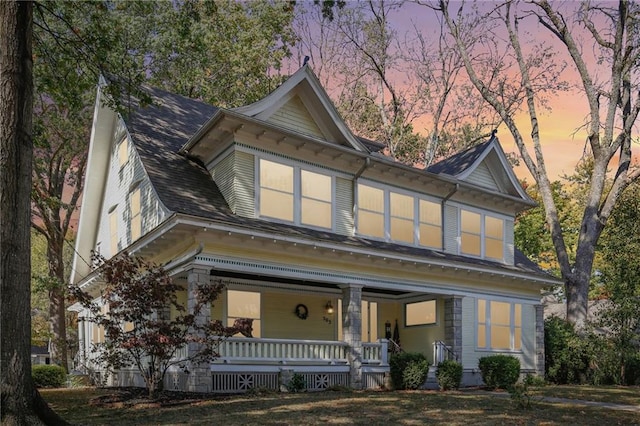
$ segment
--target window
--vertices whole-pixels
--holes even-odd
[[[412,303],[407,303],[405,306],[405,325],[408,326],[425,325],[436,324],[436,300],[427,300],[429,301],[424,301]]]
[[[478,349],[507,350],[521,350],[522,323],[522,304],[503,302],[477,299],[477,327]]]
[[[125,165],[128,161],[129,157],[128,152],[128,139],[124,138],[121,142],[118,147],[118,156],[119,166],[121,167]]]
[[[499,218],[467,210],[461,208],[460,213],[460,252],[464,254],[501,260],[504,258],[504,220]]]
[[[377,237],[384,238],[385,234],[384,225],[384,192],[380,189],[360,184],[358,187],[358,231],[360,234]]]
[[[442,249],[442,222],[441,207],[439,203],[427,200],[415,195],[398,192],[365,184],[359,183],[357,201],[357,226],[358,234],[396,242]]]
[[[114,208],[109,214],[109,224],[110,246],[110,255],[113,256],[118,252],[118,235],[117,222],[118,224],[117,217],[117,209]]]
[[[332,228],[333,183],[331,176],[313,172],[296,166],[287,165],[263,159],[260,159],[259,165],[260,169],[259,176],[259,208],[260,216],[269,217],[299,224],[325,228]]]
[[[243,318],[248,318],[253,319],[253,337],[261,337],[261,297],[260,293],[256,292],[229,290],[227,292],[227,322],[228,326],[233,325],[236,319]]]
[[[361,342],[376,342],[378,339],[377,327],[378,311],[378,307],[376,302],[369,302],[363,300],[361,303],[361,312],[362,324]]]
[[[141,220],[140,193],[140,189],[138,188],[131,193],[130,198],[130,213],[131,235],[131,242],[135,241],[140,237],[141,233]]]

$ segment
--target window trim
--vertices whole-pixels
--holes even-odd
[[[485,352],[497,352],[502,353],[506,352],[517,353],[524,353],[522,338],[523,336],[523,323],[522,318],[526,304],[511,300],[497,299],[493,299],[478,297],[475,301],[475,350]],[[491,346],[491,303],[493,302],[509,304],[509,312],[510,348],[495,348]],[[479,329],[480,325],[484,325],[485,329],[485,346],[479,347]],[[479,301],[485,301],[485,309],[484,322],[479,322]],[[515,320],[516,305],[520,306],[520,324],[518,327]],[[520,330],[520,336],[519,349],[516,345],[516,329]]]
[[[501,262],[505,262],[506,238],[507,221],[510,219],[508,216],[466,205],[452,203],[451,205],[457,208],[457,234],[456,238],[457,246],[457,254],[464,256]],[[462,252],[462,212],[463,210],[480,215],[480,256],[468,253]],[[486,217],[497,219],[502,222],[502,256],[497,258],[486,256],[486,239],[487,237],[485,228],[486,224]]]
[[[358,179],[355,184],[356,190],[354,195],[355,215],[355,234],[364,238],[404,245],[441,251],[444,250],[443,236],[444,234],[444,220],[441,205],[441,200],[436,197],[377,182],[364,179]],[[359,228],[359,214],[360,208],[358,202],[359,186],[362,185],[378,189],[383,191],[383,214],[384,238],[360,233]],[[391,237],[391,218],[396,216],[391,216],[391,202],[390,204],[391,193],[395,193],[403,196],[407,196],[413,198],[413,242],[409,242],[401,240],[396,240]],[[439,227],[440,231],[439,246],[422,245],[420,239],[420,225],[423,224],[431,226],[435,226],[434,224],[420,221],[420,200],[432,203],[437,204],[440,214],[440,220]]]
[[[292,161],[287,161],[283,158],[270,155],[256,155],[254,165],[255,205],[256,217],[274,222],[289,224],[318,230],[335,232],[336,226],[336,175],[327,172],[327,170],[309,165],[297,163]],[[293,168],[293,221],[289,221],[284,219],[261,214],[261,195],[262,189],[260,176],[262,159],[263,160]],[[302,220],[302,170],[312,173],[325,176],[330,178],[331,194],[330,208],[331,212],[330,227],[325,227],[303,223]],[[305,197],[306,199],[315,200],[309,197]]]

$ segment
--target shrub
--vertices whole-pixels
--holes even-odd
[[[495,355],[481,358],[479,359],[479,369],[481,370],[482,378],[486,386],[490,389],[497,389],[495,388],[508,389],[518,381],[520,373],[520,362],[516,357],[505,355]]]
[[[627,358],[624,368],[624,384],[632,386],[635,385],[640,385],[640,352],[634,355]]]
[[[545,374],[548,381],[558,384],[583,383],[586,381],[589,374],[590,357],[589,354],[589,345],[587,340],[581,338],[570,323],[558,317],[549,317],[545,322]]]
[[[458,389],[460,385],[463,373],[463,368],[461,364],[453,360],[446,360],[439,363],[437,367],[436,377],[441,390],[445,391],[451,389]]]
[[[294,373],[291,378],[289,382],[286,386],[289,391],[294,393],[303,391],[306,387],[306,380],[305,380],[303,375],[299,373]]]
[[[521,382],[515,384],[508,389],[512,400],[520,409],[530,409],[534,399],[533,388],[543,386],[545,385],[544,379],[530,374],[527,374]]]
[[[428,374],[429,364],[424,354],[420,353],[402,352],[392,356],[390,360],[390,370],[393,387],[398,390],[403,389],[417,389],[423,385],[426,380]]]
[[[36,365],[32,367],[32,378],[36,387],[55,388],[63,387],[65,385],[66,377],[66,372],[63,367],[55,365]]]

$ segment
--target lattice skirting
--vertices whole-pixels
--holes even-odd
[[[279,372],[240,372],[220,373],[216,372],[212,374],[212,391],[216,393],[242,393],[254,389],[261,389],[278,390]]]
[[[369,372],[367,373],[363,373],[362,377],[363,381],[363,387],[366,389],[380,389],[385,388],[385,373],[379,372]]]

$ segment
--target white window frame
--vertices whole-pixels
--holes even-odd
[[[364,238],[379,240],[396,244],[408,245],[435,250],[443,251],[443,241],[440,237],[440,246],[436,247],[427,245],[422,245],[420,241],[420,224],[424,223],[428,225],[435,226],[434,224],[420,221],[420,200],[422,200],[440,205],[441,201],[437,198],[391,186],[378,183],[373,181],[363,180],[358,180],[356,184],[356,191],[354,203],[356,204],[356,235],[360,236]],[[360,184],[378,189],[383,191],[384,238],[377,237],[360,233],[359,228],[358,217],[360,208],[357,203],[359,186]],[[395,240],[391,238],[391,209],[390,200],[392,192],[401,195],[408,196],[413,198],[413,242],[410,243],[402,240]],[[444,221],[442,212],[440,212],[440,236],[442,237],[444,230]]]
[[[480,298],[475,299],[475,312],[476,310],[475,321],[476,350],[480,351],[495,352],[506,352],[523,353],[523,348],[522,340],[523,336],[523,323],[522,319],[524,312],[525,304],[509,300]],[[491,346],[491,306],[492,302],[509,304],[510,332],[510,348],[495,348]],[[485,301],[485,309],[484,322],[479,322],[479,300]],[[480,325],[484,325],[485,329],[485,342],[484,346],[480,346],[478,329]],[[518,327],[515,320],[516,305],[520,306],[520,324]],[[519,345],[516,345],[516,329],[519,329],[520,340]]]
[[[266,219],[270,221],[292,224],[299,226],[316,229],[324,231],[335,231],[336,205],[336,180],[334,175],[327,172],[326,170],[308,165],[303,165],[290,161],[286,161],[279,157],[262,155],[263,156],[256,156],[255,167],[255,199],[256,213],[257,217]],[[261,159],[293,168],[293,221],[283,220],[285,219],[262,215],[260,211],[261,207],[261,193],[260,170]],[[302,213],[302,194],[301,171],[309,172],[325,176],[331,178],[331,214],[330,227],[324,227],[303,223],[301,219]]]
[[[458,233],[456,237],[457,239],[457,251],[459,255],[477,258],[493,260],[504,262],[505,260],[505,251],[507,222],[510,218],[507,216],[495,213],[464,205],[455,205],[457,208],[457,213]],[[480,215],[480,256],[468,253],[462,252],[462,212],[463,210]],[[486,256],[486,245],[485,218],[490,217],[502,221],[502,256],[499,258],[490,257]]]

